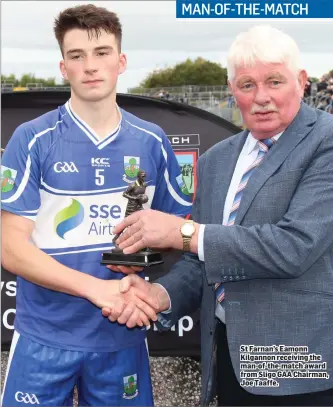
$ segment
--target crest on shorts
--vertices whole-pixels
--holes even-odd
[[[123,377],[124,387],[123,399],[132,399],[138,395],[137,380],[137,374],[134,374],[129,376]]]

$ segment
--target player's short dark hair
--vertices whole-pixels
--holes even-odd
[[[54,32],[62,53],[63,53],[63,43],[65,35],[69,30],[76,29],[80,29],[87,30],[89,35],[94,35],[98,38],[102,30],[115,35],[119,52],[121,51],[122,27],[117,14],[102,7],[97,7],[91,3],[87,5],[81,5],[65,9],[58,16],[55,20],[54,27]]]

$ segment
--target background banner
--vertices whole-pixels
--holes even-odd
[[[211,113],[187,105],[159,99],[119,94],[117,100],[119,106],[145,120],[154,122],[164,129],[175,152],[181,167],[184,179],[184,191],[193,197],[195,193],[196,181],[196,162],[199,156],[216,143],[237,133],[242,130],[229,122]],[[2,133],[2,146],[4,149],[16,127],[22,123],[37,117],[65,103],[69,98],[69,93],[60,91],[38,91],[34,92],[28,92],[6,93],[2,94],[2,115],[1,119]],[[158,332],[155,326],[151,327],[148,333],[148,340],[151,356],[200,356],[200,338],[199,311],[191,315],[185,316],[168,332]],[[1,332],[2,336],[2,350],[9,350],[13,332],[13,323],[15,315],[16,285],[16,277],[2,268],[1,284],[2,318]],[[164,264],[146,269],[146,279],[152,281],[168,272],[174,262],[180,258],[180,253],[173,251],[164,254]],[[223,176],[223,167],[220,174]]]

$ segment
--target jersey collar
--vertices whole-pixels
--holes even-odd
[[[116,103],[116,108],[117,108],[120,116],[120,120],[115,129],[105,138],[101,140],[94,131],[83,119],[79,117],[77,113],[74,112],[71,106],[70,100],[68,100],[65,105],[65,107],[69,115],[74,122],[86,135],[94,144],[100,150],[110,143],[115,140],[121,130],[122,116],[121,111]]]

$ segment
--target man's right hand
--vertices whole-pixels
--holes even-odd
[[[126,309],[126,316],[131,309],[132,311],[130,315],[131,319],[130,323],[125,325],[131,328],[137,325],[141,326],[145,325],[149,327],[150,323],[149,319],[155,321],[157,320],[156,311],[157,313],[158,303],[155,298],[151,297],[142,293],[138,296],[136,287],[129,287],[121,292],[120,288],[122,280],[104,280],[96,279],[94,282],[89,288],[86,298],[98,307],[104,309],[106,308],[110,310],[112,314],[121,315]],[[117,319],[108,318],[113,322]],[[140,280],[144,280],[137,276]]]
[[[120,280],[120,293],[126,294],[134,290],[136,297],[150,305],[153,305],[156,312],[160,312],[166,310],[170,307],[170,299],[165,289],[159,285],[150,283],[136,275],[132,274]],[[102,314],[107,317],[112,321],[117,321],[122,324],[126,324],[128,326],[136,326],[134,315],[133,304],[127,306],[120,312],[116,309],[111,309],[108,307],[102,307]]]

